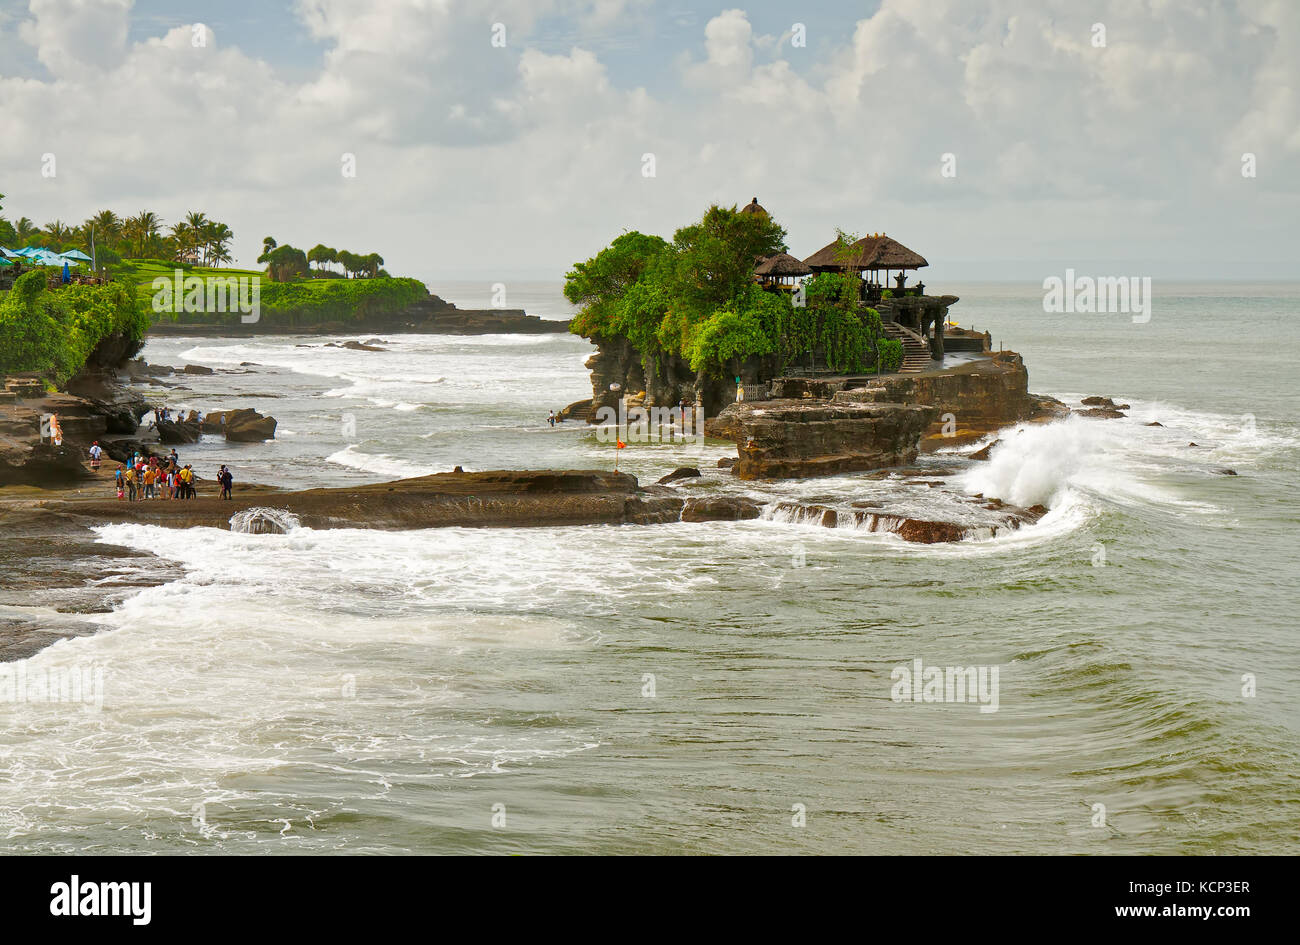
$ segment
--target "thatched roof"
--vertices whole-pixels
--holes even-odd
[[[847,262],[850,267],[857,270],[916,269],[928,266],[928,262],[921,256],[890,237],[881,235],[863,237],[852,245],[853,254]],[[832,242],[803,261],[814,269],[840,269],[846,264],[836,257],[839,242]]]
[[[782,252],[769,255],[762,258],[756,266],[754,271],[756,275],[777,277],[810,275],[812,271],[805,263],[787,253]]]
[[[751,203],[741,208],[740,213],[762,213],[766,215],[768,213],[758,202],[756,197],[753,197]]]

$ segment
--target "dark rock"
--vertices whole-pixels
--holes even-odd
[[[992,448],[1001,441],[995,438],[994,440],[982,448],[970,454],[968,458],[973,460],[984,461],[989,460]]]
[[[908,542],[925,543],[955,542],[963,539],[968,528],[958,523],[912,519],[906,519],[893,531]]]
[[[1079,416],[1097,419],[1106,419],[1125,418],[1126,416],[1120,409],[1109,407],[1094,407],[1084,410],[1075,412]]]
[[[208,367],[199,365],[187,364],[184,368],[182,373],[189,375],[211,375],[215,373],[213,369]]]
[[[1126,410],[1131,409],[1129,404],[1117,404],[1110,397],[1092,396],[1083,398],[1080,402],[1082,406],[1089,407],[1108,408],[1114,410]]]
[[[1221,468],[1213,470],[1214,474],[1226,476],[1238,476],[1238,473],[1234,470],[1230,468]]]
[[[1164,425],[1157,421],[1153,421],[1146,424],[1144,426],[1153,427],[1163,427]]]
[[[265,416],[250,408],[245,408],[227,411],[214,411],[206,415],[203,424],[203,432],[224,434],[227,440],[233,442],[259,442],[274,438],[277,422],[273,417]]]
[[[661,485],[666,485],[680,480],[692,478],[697,478],[701,476],[699,469],[694,467],[680,467],[656,481]]]
[[[938,411],[934,407],[886,403],[859,403],[762,401],[730,405],[718,416],[735,429],[739,460],[734,470],[741,479],[797,478],[876,469],[909,463],[916,458],[921,435]]]
[[[737,496],[719,495],[720,496],[692,497],[686,499],[681,512],[681,520],[685,522],[728,521],[756,519],[761,515],[761,506],[751,500]]]
[[[738,457],[720,457],[717,462],[717,467],[721,469],[730,469],[734,467],[738,461]]]
[[[198,441],[202,431],[199,422],[192,420],[158,420],[155,424],[160,443],[169,445],[194,443]]]

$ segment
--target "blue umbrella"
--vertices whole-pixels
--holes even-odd
[[[76,249],[60,254],[63,258],[72,260],[91,261],[91,257]]]

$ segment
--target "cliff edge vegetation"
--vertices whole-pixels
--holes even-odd
[[[97,347],[115,334],[131,349],[141,341],[149,325],[149,320],[139,299],[128,286],[118,283],[95,285],[67,285],[54,290],[48,289],[46,272],[38,270],[25,274],[16,280],[12,290],[0,296],[0,375],[35,371],[59,386],[81,371]]]
[[[822,273],[809,280],[799,293],[766,289],[754,282],[755,261],[786,250],[786,230],[765,212],[749,212],[712,205],[698,221],[675,231],[672,241],[634,231],[624,233],[589,260],[577,263],[566,276],[565,295],[580,308],[570,330],[599,344],[626,341],[639,354],[647,378],[671,375],[674,362],[685,362],[700,382],[729,375],[775,376],[794,366],[852,372],[896,370],[902,358],[901,344],[882,335],[879,313],[860,303],[852,273]],[[847,247],[853,238],[840,234]]]

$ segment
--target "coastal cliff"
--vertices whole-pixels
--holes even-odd
[[[374,310],[357,309],[347,317],[316,322],[301,320],[272,321],[268,318],[245,324],[241,320],[225,318],[208,321],[174,321],[163,319],[152,324],[150,334],[157,336],[227,336],[281,334],[313,334],[400,333],[404,332],[467,335],[498,334],[537,334],[566,333],[569,329],[568,321],[546,319],[525,313],[523,309],[461,309],[433,294],[395,310],[378,309]]]

